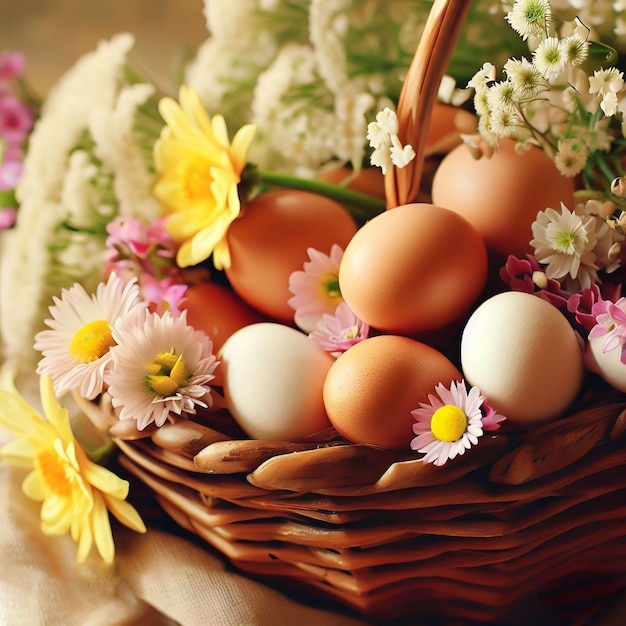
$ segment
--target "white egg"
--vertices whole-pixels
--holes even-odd
[[[621,350],[619,346],[614,349],[604,352],[602,348],[606,337],[600,336],[588,341],[585,357],[585,363],[590,370],[596,373],[600,376],[609,384],[619,391],[626,392],[626,364],[621,362]]]
[[[251,437],[257,439],[294,441],[330,427],[323,401],[323,386],[326,375],[334,360],[318,343],[296,329],[277,323],[264,322],[249,325],[237,331],[226,340],[219,354],[223,369],[224,385],[224,394],[228,409],[241,428]]]
[[[489,298],[475,310],[464,328],[461,341],[461,365],[465,378],[470,384],[478,387],[490,405],[515,425],[523,427],[559,417],[573,401],[582,387],[584,372],[583,356],[577,336],[568,321],[556,307],[534,295],[518,292],[505,292]]]

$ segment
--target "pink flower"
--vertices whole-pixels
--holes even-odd
[[[595,284],[579,293],[572,294],[568,300],[567,305],[567,310],[574,315],[575,319],[587,333],[597,324],[596,319],[592,311],[595,304],[604,299],[614,302],[618,300],[621,290],[621,286],[617,285],[604,285],[600,286]]]
[[[140,278],[141,290],[144,297],[149,304],[150,310],[162,314],[167,310],[175,317],[181,314],[180,305],[185,299],[185,295],[188,288],[186,284],[179,283],[175,283],[172,278],[166,278],[159,281],[149,274],[143,274]]]
[[[17,212],[15,208],[0,208],[0,230],[4,230],[10,228],[14,225],[16,220]]]
[[[10,80],[18,77],[22,75],[24,71],[26,63],[25,57],[22,53],[15,51],[6,51],[1,53],[0,54],[0,80]]]
[[[497,413],[488,405],[477,387],[471,387],[468,392],[464,381],[453,381],[448,389],[440,382],[435,389],[437,395],[429,394],[427,403],[420,403],[418,408],[411,412],[417,422],[412,427],[416,436],[411,442],[411,448],[426,455],[422,458],[424,463],[430,462],[439,466],[463,453],[477,443],[485,430],[496,430],[505,418]]]
[[[508,256],[505,266],[501,268],[499,274],[501,279],[510,289],[536,295],[547,301],[560,309],[566,308],[567,296],[562,290],[560,283],[556,280],[546,276],[544,270],[533,255],[527,254],[525,259],[520,259],[512,255]]]
[[[594,304],[592,308],[592,313],[596,319],[596,325],[590,330],[588,338],[590,340],[599,337],[605,337],[602,347],[604,353],[619,347],[621,350],[621,362],[626,364],[626,297],[621,297],[614,303],[608,300],[602,300]]]
[[[337,356],[359,342],[368,337],[369,333],[369,325],[358,318],[352,311],[346,303],[342,301],[337,305],[334,315],[323,314],[322,319],[322,328],[314,331],[310,333],[310,337],[316,340],[326,351],[331,353],[333,356]]]
[[[33,116],[28,106],[11,94],[5,94],[0,97],[0,134],[9,145],[20,145],[26,138],[33,125]]]
[[[339,245],[332,245],[330,256],[312,248],[306,250],[310,261],[304,263],[302,271],[294,271],[289,278],[289,290],[294,296],[287,302],[295,311],[294,319],[299,328],[309,333],[319,328],[324,314],[333,315],[338,304],[343,300],[340,291],[338,277],[339,266],[344,252]]]
[[[169,310],[175,317],[180,313],[179,306],[184,299],[187,287],[183,282],[182,275],[175,263],[175,247],[168,232],[164,229],[163,220],[158,220],[146,227],[137,219],[120,216],[107,225],[108,238],[106,242],[105,265],[107,272],[114,272],[128,280],[134,277],[138,279],[143,297],[150,303],[150,310],[162,313]]]
[[[8,160],[8,159],[0,164],[0,191],[10,191],[16,188],[22,176],[23,170],[23,165],[21,161],[15,160]]]
[[[206,408],[212,404],[210,381],[214,380],[214,372],[218,362],[212,352],[212,342],[205,334],[188,325],[185,310],[181,315],[175,318],[167,312],[163,316],[147,312],[141,321],[136,318],[123,320],[113,328],[115,344],[111,349],[112,368],[106,372],[106,380],[113,405],[120,419],[135,419],[139,431],[152,423],[161,426],[173,415],[180,416],[195,414],[197,406]]]

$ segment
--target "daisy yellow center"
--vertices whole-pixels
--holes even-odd
[[[107,353],[110,348],[116,344],[112,336],[109,323],[105,320],[96,320],[85,325],[77,331],[70,343],[69,350],[70,354],[81,363],[88,363],[97,360]]]
[[[49,491],[63,498],[67,498],[71,496],[71,486],[70,481],[71,475],[68,475],[70,469],[65,461],[52,449],[44,449],[37,454],[34,461],[36,472]]]
[[[173,350],[166,353],[161,353],[156,356],[153,362],[146,367],[146,376],[145,380],[149,392],[153,392],[162,397],[172,396],[180,387],[185,387],[189,380],[189,373],[182,355],[177,355]]]
[[[451,442],[459,440],[467,430],[468,420],[466,414],[461,408],[453,405],[444,405],[436,410],[433,414],[431,420],[431,431],[434,437],[441,441]]]
[[[184,181],[186,192],[190,200],[213,198],[211,186],[213,179],[202,161],[198,160],[190,165],[185,171]]]

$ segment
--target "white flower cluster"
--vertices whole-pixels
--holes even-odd
[[[40,328],[52,295],[77,281],[89,288],[101,281],[104,259],[105,225],[117,214],[152,220],[161,212],[151,193],[153,181],[150,159],[136,125],[141,111],[153,94],[153,86],[141,83],[131,84],[126,78],[129,54],[135,42],[131,34],[121,34],[99,44],[95,51],[84,56],[64,76],[47,97],[41,116],[31,136],[22,179],[18,192],[20,207],[16,228],[3,233],[0,285],[0,327],[5,358],[19,359],[25,369],[28,354],[34,355],[31,339]]]
[[[230,0],[205,0],[205,15],[211,36],[201,47],[186,73],[186,81],[196,88],[209,113],[223,113],[231,129],[253,122],[259,130],[249,157],[263,168],[310,175],[330,160],[350,162],[359,168],[367,156],[366,127],[384,107],[395,108],[406,73],[416,49],[432,4],[430,0]],[[499,0],[478,0],[473,8],[475,21],[460,37],[460,56],[483,45],[486,51],[511,49],[500,44],[503,29],[494,27],[503,13]]]
[[[398,135],[398,121],[395,112],[386,107],[376,115],[376,121],[369,124],[367,135],[370,145],[374,149],[370,159],[372,165],[381,167],[382,173],[386,174],[387,170],[393,165],[399,168],[403,168],[415,158],[415,151],[411,145],[402,145]]]
[[[547,277],[562,282],[565,290],[571,293],[578,292],[600,282],[598,271],[612,274],[621,264],[621,246],[625,238],[620,224],[612,215],[614,208],[611,203],[603,204],[596,200],[589,200],[576,205],[572,212],[562,203],[560,214],[552,207],[540,212],[532,226],[533,238],[530,243],[534,250],[535,257],[539,263],[546,265],[545,273]]]
[[[626,94],[622,73],[613,67],[595,69],[591,75],[584,69],[589,58],[590,28],[578,18],[565,24],[554,18],[552,3],[548,0],[516,0],[506,18],[513,29],[530,44],[533,58],[510,58],[503,66],[504,78],[497,81],[495,65],[486,62],[467,85],[475,90],[474,105],[479,117],[479,134],[493,150],[501,137],[516,138],[520,151],[533,144],[539,146],[553,159],[560,172],[566,176],[576,176],[585,168],[590,154],[596,151],[608,151],[614,138],[609,132],[610,118],[616,115],[622,117],[626,109]],[[475,138],[468,138],[468,145],[475,147]],[[560,26],[558,33],[556,29],[557,22]]]

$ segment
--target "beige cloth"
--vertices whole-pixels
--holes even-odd
[[[126,625],[167,626],[178,624],[186,626],[275,626],[295,624],[299,626],[361,626],[363,622],[324,610],[302,605],[270,588],[225,570],[221,562],[209,552],[179,537],[152,530],[143,536],[118,526],[114,527],[117,552],[115,566],[107,567],[95,558],[82,566],[75,566],[75,546],[69,537],[44,537],[39,528],[39,504],[27,499],[20,490],[25,471],[0,464],[0,626],[93,626]]]

